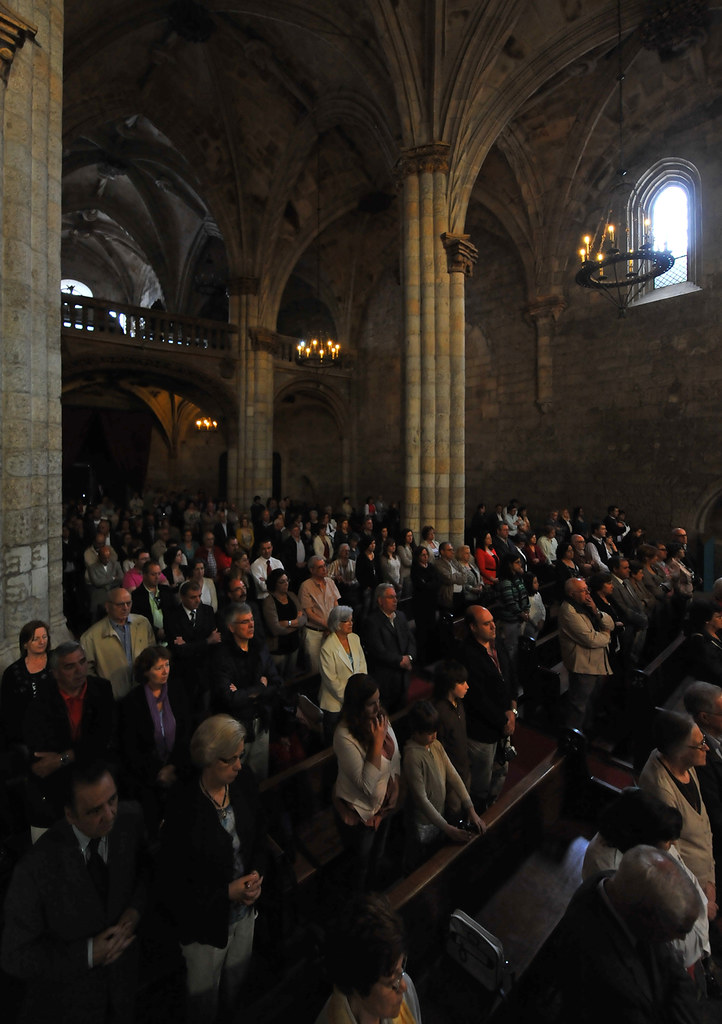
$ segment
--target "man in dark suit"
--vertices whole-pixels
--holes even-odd
[[[512,737],[515,729],[517,708],[510,682],[508,656],[504,645],[496,646],[496,625],[492,613],[485,607],[473,605],[467,609],[466,618],[469,634],[457,656],[467,670],[469,687],[464,703],[467,723],[468,749],[471,766],[471,780],[470,793],[476,806],[486,807],[495,801],[503,787],[508,770],[508,763],[502,755],[500,744],[504,745],[507,737]]]
[[[508,524],[504,522],[500,522],[497,526],[493,541],[493,547],[499,559],[500,565],[505,556],[512,555],[516,557],[520,555],[523,559],[523,565],[526,565],[526,559],[521,550],[509,537],[509,528]]]
[[[308,577],[307,563],[309,555],[308,550],[302,537],[300,524],[294,524],[290,530],[290,534],[284,543],[281,558],[284,567],[290,578],[290,588],[293,592],[297,593],[300,586]]]
[[[197,582],[189,580],[181,584],[180,593],[181,604],[167,610],[164,616],[165,636],[172,656],[174,677],[180,677],[183,683],[189,708],[192,714],[198,714],[201,710],[207,691],[207,677],[213,645],[221,643],[221,637],[212,608],[201,603],[201,587]]]
[[[169,587],[160,585],[161,567],[159,563],[151,559],[143,565],[143,578],[141,584],[132,593],[132,613],[144,616],[151,623],[157,643],[165,640],[164,623],[164,617],[173,605],[173,598]]]
[[[623,652],[626,667],[639,662],[645,642],[649,623],[643,604],[629,585],[630,567],[629,560],[619,555],[613,555],[610,560],[609,567],[611,571],[610,579],[613,589],[609,598],[624,626]]]
[[[651,847],[637,846],[625,853],[616,872],[599,874],[587,880],[576,893],[558,927],[556,966],[563,1002],[562,1020],[591,1024],[608,1024],[613,1020],[639,1024],[694,1024],[700,1020],[694,985],[668,941],[688,934],[701,910],[701,901],[691,881],[669,855]]]
[[[133,939],[145,902],[145,848],[142,818],[136,805],[119,805],[116,783],[106,763],[95,763],[88,768],[74,767],[64,819],[55,824],[19,863],[10,882],[5,909],[5,925],[2,941],[2,966],[7,972],[28,982],[21,1020],[38,1024],[133,1024],[138,959]]]
[[[407,681],[416,653],[416,643],[405,615],[397,609],[397,595],[392,584],[384,583],[377,586],[375,591],[376,609],[367,619],[364,627],[363,642],[368,664],[369,672],[377,682],[383,703],[390,714],[401,707],[408,685]]]
[[[697,776],[703,801],[709,817],[713,841],[713,849],[716,867],[718,892],[722,892],[722,810],[722,688],[707,682],[696,681],[687,688],[684,695],[685,708],[693,717],[703,733],[705,742],[709,748],[705,765],[696,768]]]
[[[23,729],[25,743],[32,757],[27,787],[30,825],[35,838],[62,816],[72,766],[76,761],[108,758],[114,738],[115,726],[115,704],[111,685],[107,680],[88,675],[88,663],[82,646],[73,640],[55,647],[49,659],[53,681],[29,706]]]

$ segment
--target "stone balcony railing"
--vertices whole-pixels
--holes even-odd
[[[87,341],[96,340],[135,347],[157,352],[162,350],[191,355],[196,353],[221,358],[225,363],[237,357],[237,325],[157,310],[61,293],[62,332],[64,337]],[[286,371],[316,371],[316,367],[297,366],[296,361],[296,347],[299,339],[275,333],[274,357],[279,369],[281,363]],[[353,360],[346,355],[341,364],[332,363],[323,367],[323,373],[337,377],[350,377],[353,371]]]
[[[233,352],[233,337],[238,329],[232,324],[139,307],[70,295],[62,293],[61,301],[62,331],[64,335],[88,337],[93,336],[104,341],[114,341],[145,347],[149,346],[175,350],[182,349],[200,353],[206,352],[215,356]]]

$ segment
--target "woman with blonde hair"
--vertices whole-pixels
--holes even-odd
[[[161,880],[165,905],[176,929],[187,971],[188,1024],[211,1024],[217,1018],[221,991],[225,1004],[221,1013],[232,1019],[240,1013],[239,995],[251,958],[256,911],[254,906],[261,893],[265,860],[265,828],[256,781],[250,768],[243,766],[245,728],[234,717],[220,714],[208,718],[195,730],[189,748],[197,774],[195,779],[179,791],[168,807],[161,835]]]

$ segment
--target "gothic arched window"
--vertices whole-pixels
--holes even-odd
[[[629,223],[634,233],[635,247],[650,239],[658,250],[669,249],[675,257],[675,264],[668,272],[649,284],[645,293],[638,301],[643,302],[697,290],[700,273],[701,223],[700,177],[696,168],[689,162],[675,158],[666,158],[653,165],[637,182],[636,191],[631,203]]]

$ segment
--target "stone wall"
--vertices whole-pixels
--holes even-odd
[[[17,658],[17,638],[21,624],[37,616],[49,621],[55,642],[63,638],[60,549],[61,385],[59,301],[60,280],[62,40],[63,8],[61,0],[14,0],[13,9],[20,19],[37,29],[36,46],[30,37],[15,54],[6,84],[0,84],[0,116],[2,120],[0,159],[0,330],[2,345],[0,356],[0,472],[2,479],[0,506],[0,546],[2,554],[3,586],[0,595],[0,665]]]
[[[550,411],[541,413],[535,403],[535,330],[524,318],[525,291],[523,271],[511,240],[489,216],[472,208],[467,229],[485,256],[467,286],[467,515],[482,498],[490,504],[515,496],[528,503],[537,523],[552,506],[582,504],[589,520],[615,501],[627,510],[629,521],[645,526],[649,536],[666,535],[671,527],[681,523],[707,538],[722,490],[722,455],[719,443],[719,401],[722,373],[720,339],[722,264],[715,244],[721,229],[719,154],[720,119],[667,136],[640,161],[640,169],[669,154],[694,162],[702,181],[701,208],[703,231],[701,290],[634,307],[620,320],[611,304],[574,286],[571,263],[565,297],[570,306],[557,321],[553,346],[553,398]]]
[[[382,279],[379,287],[367,306],[360,337],[354,383],[357,441],[353,452],[356,489],[352,501],[364,501],[368,494],[382,494],[386,503],[403,499],[404,445],[404,406],[402,362],[403,340],[402,291],[394,270],[390,270]]]

